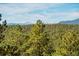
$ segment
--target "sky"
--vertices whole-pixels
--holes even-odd
[[[61,21],[65,21],[72,20],[79,18],[79,4],[77,3],[69,3],[71,4],[65,3],[0,3],[0,13],[2,14],[2,18],[3,20],[7,20],[7,23],[27,23],[27,24],[31,23],[35,23],[36,21],[36,20],[40,19],[41,20],[45,23],[57,23]]]

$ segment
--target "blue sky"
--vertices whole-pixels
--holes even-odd
[[[3,4],[2,2],[0,5],[0,13],[1,13],[3,17],[2,18],[4,21],[6,19],[8,23],[35,23],[36,21],[36,20],[40,19],[45,23],[57,23],[61,21],[72,20],[79,18],[79,4],[75,3],[76,4],[73,4],[69,3],[71,4],[57,3],[59,4],[55,3],[25,3],[27,4],[23,3],[25,4],[21,3],[13,3],[15,4],[11,3],[9,4],[7,3]]]

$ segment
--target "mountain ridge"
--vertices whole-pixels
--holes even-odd
[[[58,23],[63,24],[79,24],[79,18],[78,18],[74,20],[65,21],[61,21]]]

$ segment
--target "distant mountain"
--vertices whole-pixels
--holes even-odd
[[[32,23],[28,22],[25,22],[27,23],[8,23],[8,25],[18,25],[16,24],[21,25],[27,25]]]
[[[79,24],[79,18],[74,20],[68,21],[62,21],[58,23],[62,24]]]

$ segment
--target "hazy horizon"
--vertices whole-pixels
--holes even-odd
[[[73,4],[69,3],[70,4],[66,3],[68,4],[64,3],[25,3],[27,4],[23,3],[13,3],[15,4],[11,3],[9,4],[7,3],[1,3],[0,6],[0,13],[2,14],[2,18],[3,20],[7,20],[8,23],[35,23],[36,21],[36,20],[40,19],[45,23],[57,23],[61,21],[72,20],[79,18],[79,7],[78,9],[79,5],[78,3],[71,3]]]

